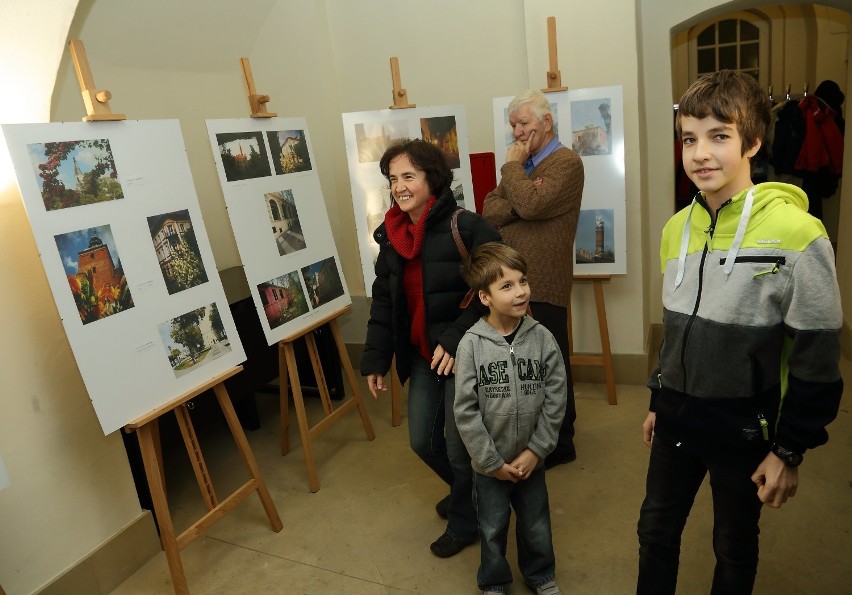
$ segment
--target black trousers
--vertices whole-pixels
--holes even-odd
[[[531,301],[530,306],[533,317],[552,333],[560,349],[565,366],[566,372],[567,402],[565,416],[560,430],[556,448],[556,452],[573,452],[575,448],[573,438],[575,433],[574,424],[576,417],[576,409],[569,355],[568,320],[568,313],[567,308],[558,306],[549,303]]]

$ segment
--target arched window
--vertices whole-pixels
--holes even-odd
[[[279,221],[282,219],[279,208],[277,204],[273,199],[269,201],[271,213],[273,221]]]
[[[764,86],[768,83],[768,67],[769,27],[765,21],[750,13],[727,14],[719,20],[702,23],[691,30],[689,36],[690,53],[689,68],[691,81],[702,74],[725,69],[737,70],[751,74]]]

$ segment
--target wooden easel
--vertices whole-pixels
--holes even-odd
[[[110,91],[103,89],[96,89],[93,77],[82,41],[75,39],[69,41],[71,54],[87,113],[81,120],[86,121],[115,121],[126,120],[126,115],[112,113],[108,102],[112,97]]]
[[[238,419],[224,385],[224,381],[242,370],[242,366],[235,366],[123,427],[127,433],[136,431],[151,496],[175,592],[179,594],[189,594],[187,582],[180,556],[180,551],[251,494],[257,492],[273,530],[279,533],[283,525]],[[217,498],[188,410],[186,402],[212,387],[251,478],[222,502]],[[208,513],[176,537],[166,497],[162,456],[159,439],[158,419],[170,410],[175,412],[187,451]],[[81,40],[71,40],[69,44],[87,112],[84,121],[117,121],[126,119],[125,115],[111,113],[108,101],[111,97],[110,91],[95,89],[92,73]]]
[[[390,57],[390,64],[393,89],[393,105],[390,106],[391,109],[405,109],[417,107],[413,104],[408,103],[408,98],[406,89],[402,88],[400,71],[397,57]],[[388,376],[390,383],[392,418],[392,423],[393,427],[397,427],[401,425],[401,397],[402,387],[396,372],[395,357],[391,364]]]
[[[607,387],[609,405],[617,405],[617,399],[613,365],[609,337],[602,282],[610,280],[611,275],[579,275],[573,277],[573,281],[591,281],[593,287],[602,351],[601,355],[588,355],[578,356],[574,354],[574,344],[571,305],[569,300],[568,319],[569,347],[570,366],[603,366]]]
[[[366,406],[362,398],[360,388],[337,323],[337,318],[349,310],[349,306],[315,322],[298,333],[279,341],[279,348],[281,431],[281,451],[283,456],[289,453],[289,388],[292,388],[293,398],[307,468],[310,491],[315,493],[320,487],[312,447],[313,440],[331,427],[353,408],[357,408],[368,440],[373,440],[375,436]],[[354,395],[346,400],[335,409],[331,401],[315,340],[312,331],[327,323],[329,325],[343,366],[346,378]],[[294,343],[299,337],[304,337],[316,379],[325,416],[319,423],[309,426],[298,372]]]
[[[243,56],[240,60],[246,82],[248,93],[248,98],[250,105],[252,118],[267,118],[276,117],[278,113],[266,111],[266,105],[270,100],[270,95],[259,95],[256,90],[249,60],[249,59]]]
[[[397,57],[390,57],[390,64],[393,88],[393,103],[390,107],[390,109],[404,109],[416,107],[416,104],[409,104],[406,89],[402,88],[401,81],[398,59]]]
[[[242,366],[236,366],[226,372],[217,376],[146,415],[125,426],[125,432],[136,431],[160,533],[162,545],[165,552],[175,592],[179,594],[189,593],[187,582],[179,552],[253,493],[257,493],[274,532],[281,532],[283,525],[227,393],[224,381],[242,370]],[[213,487],[187,407],[187,401],[211,388],[213,389],[240,453],[249,471],[250,479],[224,500],[219,500]],[[176,537],[166,497],[162,460],[159,445],[158,419],[170,410],[175,412],[183,439],[204,501],[209,512]]]
[[[556,35],[556,22],[555,17],[547,17],[548,41],[549,63],[549,69],[547,73],[547,87],[542,89],[543,92],[551,92],[566,91],[567,87],[562,86],[561,78],[561,74],[558,68],[558,59]]]

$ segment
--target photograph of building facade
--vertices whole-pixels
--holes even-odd
[[[152,241],[168,292],[172,294],[206,282],[208,278],[201,258],[199,249],[189,214],[187,210],[184,210],[148,218]]]
[[[311,302],[312,307],[316,308],[344,294],[343,287],[334,257],[331,257],[302,269],[302,274]]]
[[[306,244],[295,203],[292,189],[284,190],[265,194],[266,208],[271,222],[273,234],[279,255],[289,254],[305,248]]]
[[[277,175],[308,171],[312,169],[310,157],[304,132],[303,130],[285,130],[274,132],[267,132],[267,135],[275,169]]]

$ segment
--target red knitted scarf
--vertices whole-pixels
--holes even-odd
[[[427,203],[421,215],[416,223],[412,223],[410,217],[395,203],[385,215],[385,226],[389,240],[395,251],[407,261],[403,273],[402,284],[407,300],[407,309],[411,323],[409,338],[411,343],[426,361],[430,361],[432,356],[427,329],[423,293],[421,252],[425,235],[425,222],[436,199],[432,196]]]

